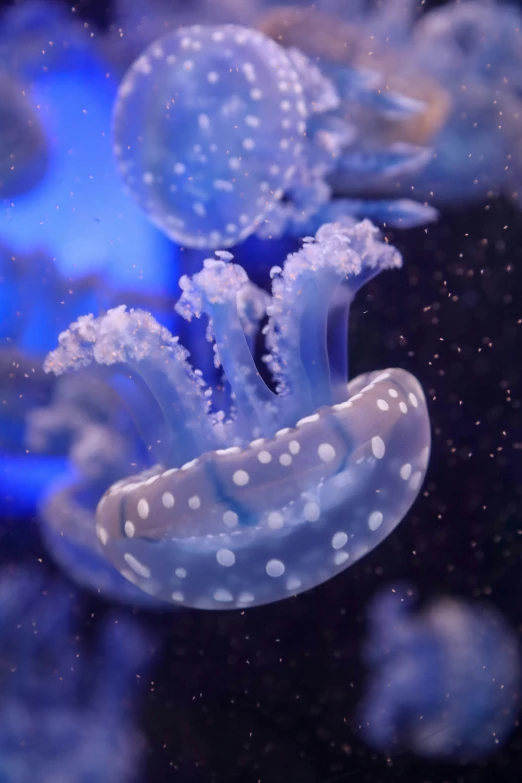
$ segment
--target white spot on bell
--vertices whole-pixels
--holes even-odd
[[[282,561],[276,559],[272,559],[267,562],[266,567],[266,573],[271,577],[279,577],[283,575],[285,571],[285,567]]]
[[[233,475],[233,482],[238,486],[244,486],[248,484],[250,479],[249,475],[246,471],[242,470],[236,470]]]
[[[333,535],[332,541],[332,547],[335,549],[340,549],[345,546],[348,540],[348,535],[344,532],[338,532]]]
[[[385,446],[384,442],[380,436],[374,436],[371,440],[371,446],[373,455],[377,459],[382,459],[385,454]]]
[[[230,567],[234,565],[236,559],[235,555],[233,551],[229,549],[224,548],[219,550],[216,554],[216,558],[218,563],[222,566],[226,567]]]
[[[369,516],[368,521],[368,525],[370,530],[374,531],[378,529],[382,523],[383,519],[383,514],[379,511],[373,511]]]

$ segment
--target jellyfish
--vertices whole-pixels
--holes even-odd
[[[117,404],[116,392],[93,374],[86,377],[70,375],[56,379],[50,402],[47,406],[34,406],[27,415],[25,440],[28,453],[45,455],[43,459],[59,461],[56,473],[41,490],[37,500],[38,517],[44,542],[55,563],[78,585],[106,599],[151,609],[166,609],[168,605],[158,601],[123,578],[120,573],[104,556],[95,531],[95,510],[100,497],[110,485],[125,477],[133,466],[146,464],[131,419]],[[63,464],[63,455],[68,456],[68,464]]]
[[[358,115],[351,119],[360,130],[361,146],[343,151],[328,179],[334,195],[341,198],[360,196],[368,199],[415,194],[419,200],[426,198],[435,206],[468,201],[473,202],[502,194],[519,202],[522,189],[521,79],[522,15],[516,6],[488,0],[470,0],[446,3],[426,11],[414,0],[392,0],[375,6],[324,0],[306,8],[300,3],[273,8],[261,3],[256,26],[287,49],[297,47],[320,64],[321,70],[329,76],[339,93],[345,111],[354,106]],[[383,77],[376,99],[384,100],[395,91],[403,96],[403,111],[368,112],[369,102],[349,103],[352,74],[369,70]],[[395,170],[382,166],[382,176],[361,171],[361,160],[380,160],[389,148],[399,151],[404,144],[430,149],[427,165]],[[418,111],[410,111],[417,102]]]
[[[132,65],[120,86],[114,109],[114,151],[127,188],[149,219],[175,241],[192,248],[229,248],[255,232],[264,237],[278,237],[287,232],[300,237],[330,220],[331,189],[327,180],[345,146],[350,148],[359,135],[357,126],[336,110],[342,105],[336,86],[311,60],[295,48],[286,50],[257,30],[231,25],[185,27],[155,40]],[[407,227],[432,221],[437,215],[431,207],[406,199],[366,203],[356,199],[332,204],[336,218],[342,214],[371,217],[394,225]],[[423,104],[394,93],[379,99],[380,83],[375,75],[353,71],[346,79],[347,102],[371,101],[376,113],[416,114]],[[386,169],[389,176],[426,165],[430,156],[429,149],[403,144],[369,157],[358,155],[359,169],[355,177],[376,178]]]
[[[373,600],[369,612],[369,634],[364,657],[370,672],[370,682],[360,710],[361,729],[366,741],[386,754],[407,750],[420,756],[448,761],[469,762],[488,755],[500,748],[514,727],[519,710],[520,652],[516,636],[504,619],[493,607],[450,598],[437,599],[421,611],[414,612],[414,592],[407,584],[387,588]]]
[[[402,369],[368,372],[347,383],[347,320],[351,303],[358,289],[381,271],[401,266],[401,257],[369,221],[326,224],[280,267],[272,268],[272,298],[257,289],[227,251],[218,251],[193,278],[183,276],[177,309],[186,319],[208,317],[208,337],[214,346],[216,366],[221,367],[230,394],[222,410],[212,405],[213,391],[188,360],[188,351],[148,313],[119,306],[100,318],[85,315],[59,336],[59,347],[46,358],[45,370],[59,374],[96,364],[136,379],[149,401],[134,417],[155,465],[115,483],[101,496],[96,511],[96,532],[104,555],[127,579],[163,602],[205,609],[241,608],[277,601],[309,589],[335,576],[379,544],[404,517],[421,488],[430,453],[430,430],[426,402],[419,381]],[[268,319],[262,328],[266,351],[264,361],[270,377],[265,381],[251,351],[254,328],[264,310]]]
[[[77,634],[77,598],[75,592],[60,580],[49,580],[35,570],[19,568],[0,571],[0,626],[2,630],[2,659],[0,667],[0,777],[13,783],[64,781],[79,783],[92,780],[106,780],[115,783],[129,783],[138,779],[144,756],[145,742],[135,723],[134,715],[139,678],[143,678],[153,661],[156,643],[135,620],[111,612],[95,630],[93,644],[90,651]]]

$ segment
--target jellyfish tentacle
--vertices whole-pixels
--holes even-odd
[[[92,316],[84,316],[71,325],[70,329],[60,335],[60,347],[49,355],[44,366],[46,371],[61,374],[67,370],[84,368],[93,362],[108,366],[126,366],[142,377],[156,399],[165,419],[172,442],[172,452],[170,459],[173,465],[189,461],[203,451],[218,446],[219,442],[208,417],[208,403],[203,395],[204,383],[187,362],[188,353],[166,329],[160,326],[150,314],[137,310],[127,311],[124,305],[109,311],[104,317],[96,319]]]
[[[249,280],[243,268],[231,263],[232,254],[223,254],[227,261],[210,259],[205,260],[203,270],[190,278],[183,276],[180,281],[183,293],[176,307],[177,311],[186,318],[199,317],[203,311],[209,318],[209,338],[215,340],[216,364],[222,366],[233,393],[237,409],[238,425],[236,429],[250,434],[250,438],[271,435],[279,428],[278,412],[278,398],[266,385],[258,371],[244,331],[237,305],[237,297]]]
[[[346,348],[346,334],[350,303],[360,288],[383,269],[398,267],[402,264],[400,254],[392,247],[381,241],[377,229],[367,220],[348,228],[338,223],[326,225],[318,231],[315,239],[307,238],[299,251],[289,256],[282,274],[275,279],[273,287],[273,304],[269,310],[270,315],[266,338],[270,354],[267,361],[278,383],[280,393],[291,393],[293,404],[301,416],[309,414],[319,407],[332,404],[336,395],[332,383],[330,365],[334,365],[335,387],[347,385],[347,362],[340,357]],[[332,303],[336,309],[340,299],[338,290],[343,285],[341,315],[339,319],[340,349],[327,352],[328,316]]]

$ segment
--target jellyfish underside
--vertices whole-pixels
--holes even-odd
[[[147,313],[117,308],[103,318],[83,317],[60,337],[61,347],[48,358],[47,369],[59,373],[91,362],[130,367],[147,383],[161,412],[168,448],[161,442],[161,460],[152,469],[112,485],[97,508],[97,532],[104,553],[123,574],[149,594],[169,602],[214,609],[272,602],[323,582],[376,546],[400,521],[418,493],[429,455],[429,425],[423,393],[417,381],[403,370],[370,373],[347,383],[346,336],[349,307],[358,289],[381,270],[401,266],[396,249],[380,241],[373,226],[365,221],[355,225],[327,224],[296,253],[289,256],[283,270],[273,269],[273,291],[263,332],[267,353],[264,359],[273,379],[275,391],[265,383],[251,353],[237,304],[240,291],[245,299],[246,272],[232,263],[230,254],[218,252],[218,259],[207,259],[201,272],[180,282],[183,292],[176,309],[187,319],[206,315],[217,360],[230,387],[232,415],[211,411],[211,391],[188,362],[188,351]],[[250,286],[246,289],[253,305],[267,295]]]

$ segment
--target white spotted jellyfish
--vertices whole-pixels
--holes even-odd
[[[288,232],[300,236],[332,220],[328,210],[337,218],[342,214],[370,217],[406,227],[432,221],[437,215],[432,208],[406,199],[370,202],[344,199],[331,202],[332,191],[327,181],[341,152],[358,137],[358,130],[345,116],[346,110],[332,81],[307,57],[295,48],[287,50],[259,31],[232,25],[183,27],[153,42],[129,69],[120,86],[114,108],[113,127],[114,153],[126,187],[148,218],[176,242],[190,248],[226,248],[238,244],[253,233],[270,238]],[[350,99],[354,105],[376,92],[373,79],[354,70],[350,78]],[[376,178],[375,160],[364,161],[357,172]],[[420,155],[417,147],[401,162],[407,169]],[[397,171],[396,154],[381,157],[378,166],[387,169],[392,156]],[[390,95],[388,99],[399,109],[404,99]],[[383,107],[375,106],[377,115]]]
[[[305,132],[307,111],[299,76],[283,49],[260,32],[232,25],[183,28],[156,41],[134,63],[121,84],[114,111],[115,153],[126,184],[148,216],[177,242],[192,247],[227,247],[236,244],[253,232],[293,179]]]
[[[351,303],[359,288],[383,270],[400,267],[401,257],[368,220],[355,224],[326,224],[280,267],[272,269],[272,298],[255,287],[227,251],[218,251],[193,278],[182,277],[178,311],[189,320],[205,315],[217,362],[228,385],[230,405],[225,413],[212,406],[212,391],[188,361],[188,351],[147,312],[119,307],[99,318],[84,315],[59,337],[59,347],[47,357],[45,368],[57,374],[89,366],[92,362],[135,375],[150,393],[151,407],[135,421],[158,464],[112,485],[100,500],[96,512],[96,531],[104,555],[125,577],[151,596],[170,603],[203,609],[241,608],[274,602],[309,589],[337,575],[374,548],[395,529],[416,498],[426,473],[430,449],[430,427],[425,397],[417,379],[402,369],[371,372],[347,382],[347,322]],[[252,320],[245,322],[245,313],[266,313],[264,360],[273,380],[271,387],[263,380],[251,350]],[[157,417],[156,434],[161,427],[162,439],[150,436],[150,420]]]

